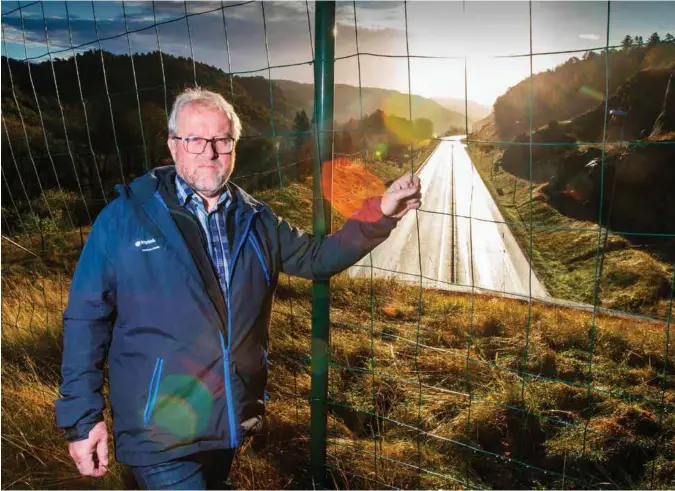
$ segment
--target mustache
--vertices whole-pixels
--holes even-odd
[[[194,163],[197,165],[203,165],[216,166],[221,168],[226,166],[223,164],[218,160],[199,160]]]

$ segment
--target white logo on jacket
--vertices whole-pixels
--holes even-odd
[[[133,244],[137,247],[140,247],[149,245],[157,243],[155,242],[157,241],[153,238],[149,240],[138,240]],[[147,252],[155,250],[160,248],[161,247],[157,245],[149,248],[145,248],[141,249],[143,252]]]

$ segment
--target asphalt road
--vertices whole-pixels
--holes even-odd
[[[529,262],[510,231],[490,194],[471,161],[459,137],[449,137],[442,142],[419,171],[423,196],[422,208],[416,213],[411,211],[400,221],[390,238],[350,269],[350,275],[370,277],[371,272],[378,277],[395,277],[400,280],[419,284],[421,272],[423,286],[453,290],[482,290],[491,292],[546,299],[550,297],[530,267]]]

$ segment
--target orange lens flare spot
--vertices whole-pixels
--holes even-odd
[[[349,217],[361,208],[364,200],[373,196],[378,196],[384,193],[385,187],[379,178],[366,170],[362,161],[342,157],[324,163],[322,170],[322,190],[324,195],[334,209],[344,217]]]

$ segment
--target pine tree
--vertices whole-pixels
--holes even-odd
[[[659,34],[656,32],[655,32],[651,34],[651,35],[648,39],[648,46],[653,46],[659,44],[661,40]]]
[[[633,44],[633,39],[630,35],[626,35],[622,42],[622,47],[625,49],[629,49]]]
[[[306,113],[304,110],[296,112],[293,129],[296,134],[294,138],[294,143],[295,157],[298,164],[298,178],[301,179],[310,174],[312,164],[311,162],[312,148],[309,143],[311,136],[307,133],[311,127],[311,123]]]
[[[296,113],[294,120],[294,132],[302,134],[296,135],[296,146],[301,146],[307,136],[305,133],[310,129],[310,122],[305,110],[303,110]]]

